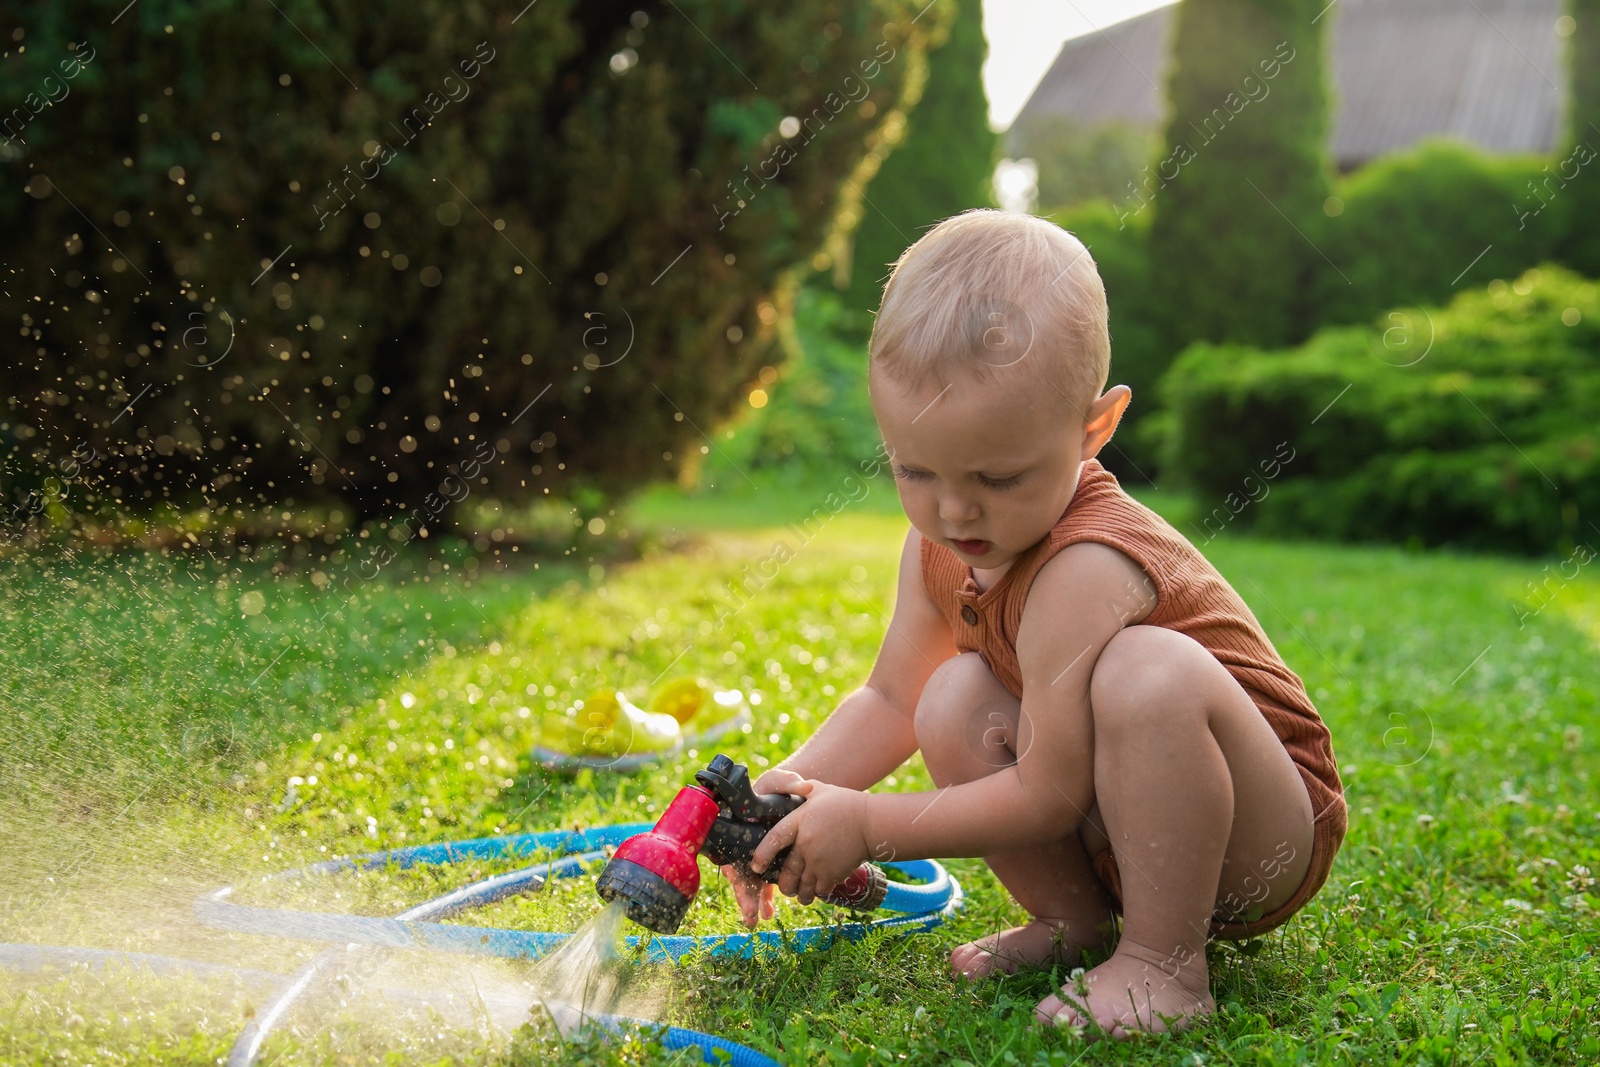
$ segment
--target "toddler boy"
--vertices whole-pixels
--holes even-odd
[[[1110,347],[1104,286],[1084,245],[1059,227],[1032,216],[978,209],[942,221],[901,255],[887,284],[870,342],[870,397],[908,520],[893,618],[872,672],[800,749],[758,779],[757,790],[807,795],[809,801],[768,832],[751,865],[758,871],[791,844],[777,888],[807,904],[865,860],[982,856],[1032,921],[954,949],[951,968],[968,977],[1053,962],[1076,965],[1084,947],[1115,948],[1113,955],[1035,1008],[1040,1020],[1099,1027],[1114,1036],[1176,1027],[1213,1009],[1204,951],[1209,937],[1252,937],[1283,923],[1323,886],[1346,829],[1346,812],[1328,729],[1240,596],[1178,531],[1126,494],[1095,458],[1110,440],[1132,394],[1121,384],[1106,390]],[[937,789],[929,793],[864,793],[919,749]],[[772,915],[772,890],[727,869],[749,925]]]

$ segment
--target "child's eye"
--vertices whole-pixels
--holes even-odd
[[[980,484],[989,489],[1000,490],[1012,488],[1021,481],[1021,473],[1003,478],[994,478],[981,474],[977,475]],[[910,469],[896,464],[891,467],[893,475],[897,478],[907,480],[926,480],[932,476],[926,471]]]

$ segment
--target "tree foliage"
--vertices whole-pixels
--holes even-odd
[[[927,81],[898,141],[867,188],[852,249],[835,278],[846,283],[846,308],[874,310],[878,306],[891,264],[934,223],[969,208],[994,206],[991,182],[999,140],[989,125],[987,100],[981,77],[988,46],[983,33],[981,0],[957,0],[955,18],[942,44],[936,43],[929,57]]]
[[[1153,204],[1152,265],[1163,311],[1163,325],[1172,353],[1191,340],[1226,340],[1276,345],[1300,339],[1309,282],[1327,266],[1313,245],[1329,188],[1327,96],[1324,54],[1325,0],[1184,0],[1177,8],[1168,90],[1170,112],[1165,131],[1166,156],[1148,173],[1144,195]]]
[[[0,102],[26,110],[0,143],[1,310],[14,354],[0,369],[11,410],[0,414],[0,443],[82,483],[97,508],[183,499],[216,507],[313,498],[348,499],[362,515],[415,506],[454,474],[456,489],[511,497],[595,486],[611,492],[674,472],[753,385],[789,299],[793,264],[807,260],[833,227],[843,181],[876,146],[943,14],[903,0],[809,0],[765,9],[731,1],[346,4],[317,0],[175,2],[32,2],[14,12],[27,46],[0,68]]]
[[[1572,34],[1566,38],[1566,65],[1568,80],[1568,114],[1563,156],[1569,160],[1582,145],[1590,161],[1571,189],[1572,204],[1568,212],[1572,222],[1564,257],[1582,272],[1592,277],[1600,277],[1600,165],[1593,157],[1600,152],[1600,0],[1568,0],[1567,10],[1575,25]]]

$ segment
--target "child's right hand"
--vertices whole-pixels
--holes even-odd
[[[761,919],[772,919],[775,913],[773,902],[776,886],[747,871],[742,871],[732,865],[724,865],[719,869],[732,886],[739,906],[744,924],[748,927],[755,928]]]
[[[755,928],[761,919],[772,919],[775,914],[774,902],[777,884],[768,882],[748,870],[725,864],[719,869],[732,886],[741,912],[742,920],[747,927]],[[787,780],[773,774],[778,768],[771,768],[753,781],[751,787],[756,794],[768,794],[778,791],[771,785],[776,776],[779,780]]]

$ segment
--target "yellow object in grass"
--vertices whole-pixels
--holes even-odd
[[[534,759],[547,769],[568,770],[582,767],[631,771],[674,754],[686,747],[710,744],[730,734],[751,729],[752,714],[743,692],[737,689],[724,690],[699,677],[679,677],[668,682],[656,692],[647,711],[633,704],[623,692],[610,689],[597,691],[561,712],[549,712],[541,717],[539,733],[533,748]]]
[[[668,682],[657,691],[651,703],[651,710],[657,713],[670,715],[681,725],[685,724],[699,712],[712,693],[708,684],[703,678],[679,677]]]
[[[544,746],[576,756],[599,757],[615,757],[669,752],[677,747],[682,739],[679,724],[672,716],[648,712],[633,704],[619,691],[606,690],[593,693],[586,699],[576,703],[571,714],[546,717],[543,740]]]
[[[704,678],[682,677],[669,682],[657,692],[651,704],[653,711],[671,715],[685,728],[689,744],[706,743],[715,740],[750,722],[752,717],[745,695],[738,689],[717,689]]]

